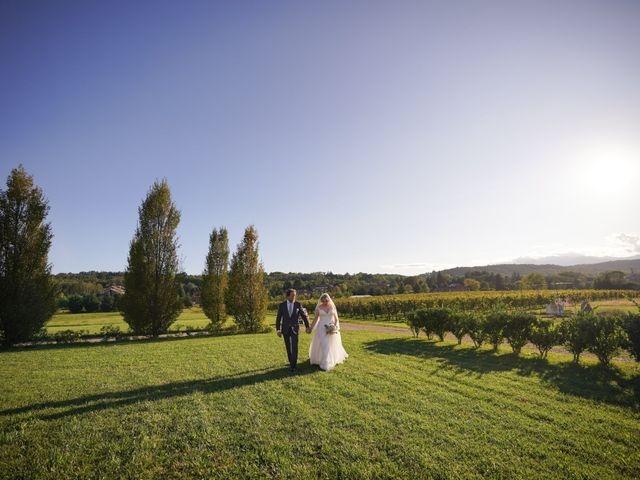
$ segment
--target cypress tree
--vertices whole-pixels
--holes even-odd
[[[155,181],[139,209],[139,222],[130,245],[127,268],[124,276],[125,292],[120,305],[125,322],[138,334],[149,334],[156,336],[167,331],[170,325],[176,320],[182,309],[183,305],[179,295],[179,284],[176,277],[178,266],[176,230],[180,219],[180,213],[172,202],[169,187],[166,180]]]
[[[259,259],[258,248],[258,237],[256,229],[252,225],[246,228],[243,239],[234,254],[230,264],[229,285],[227,292],[227,311],[234,316],[234,320],[242,332],[255,333],[264,329],[263,322],[266,315],[267,299],[267,291],[265,283],[263,266]]]
[[[52,238],[51,225],[44,221],[50,209],[41,189],[34,185],[33,177],[27,174],[22,165],[12,170],[7,180],[7,189],[0,192],[0,328],[5,346],[31,339],[51,317],[56,309],[56,289],[51,276],[51,267],[47,260]]]
[[[206,260],[201,292],[201,301],[203,310],[205,314],[210,320],[209,328],[214,331],[220,330],[226,321],[226,315],[225,298],[228,282],[228,269],[229,257],[228,234],[226,228],[222,227],[218,230],[214,229],[210,235],[209,244],[209,249]]]

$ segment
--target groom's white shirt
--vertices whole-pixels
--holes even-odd
[[[293,311],[294,303],[288,300],[287,299],[287,303],[289,315],[291,317]]]

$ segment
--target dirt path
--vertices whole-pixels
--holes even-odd
[[[380,332],[387,333],[392,333],[412,335],[408,328],[396,327],[389,327],[369,324],[353,323],[349,323],[345,320],[340,320],[340,328],[344,330],[359,330]]]

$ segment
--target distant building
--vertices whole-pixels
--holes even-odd
[[[299,288],[294,290],[296,290],[296,295],[302,298],[305,297],[310,296],[312,295],[312,291],[307,289]]]
[[[368,295],[369,294],[365,295],[353,295],[348,298],[365,298],[370,297],[373,295]]]
[[[461,283],[453,283],[449,284],[446,290],[446,291],[453,292],[463,292],[469,290]]]
[[[547,305],[545,310],[547,314],[556,316],[560,316],[564,315],[564,307],[562,303],[563,302],[554,302]]]
[[[321,285],[317,286],[312,287],[312,293],[315,294],[323,293],[327,292],[332,291],[334,287],[331,285]]]
[[[102,296],[108,295],[111,296],[119,296],[124,295],[125,291],[124,287],[122,286],[117,285],[114,285],[104,288],[100,294]]]
[[[191,295],[192,303],[197,304],[201,304],[201,295],[199,290],[195,290]]]

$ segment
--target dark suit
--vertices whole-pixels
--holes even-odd
[[[298,317],[301,316],[306,327],[309,328],[309,323],[307,315],[303,311],[300,303],[296,301],[293,305],[293,310],[291,315],[289,314],[287,300],[279,305],[276,321],[276,329],[282,332],[285,342],[288,358],[291,368],[295,368],[297,364],[298,350],[298,344],[299,326]]]

